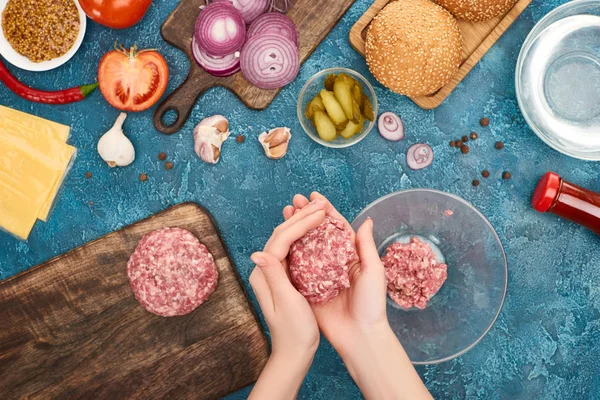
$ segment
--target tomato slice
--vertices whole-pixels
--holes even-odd
[[[167,62],[161,54],[153,50],[138,50],[136,45],[129,50],[122,48],[111,51],[104,56],[100,62],[98,72],[98,77],[100,89],[104,97],[111,105],[120,110],[136,112],[145,110],[156,104],[166,90],[169,76]]]

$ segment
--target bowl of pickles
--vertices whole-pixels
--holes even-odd
[[[301,92],[299,97],[297,110],[300,123],[310,138],[326,147],[337,148],[349,147],[359,142],[370,133],[375,124],[378,108],[377,97],[371,84],[361,75],[349,69],[343,68],[331,68],[318,73],[308,80]]]

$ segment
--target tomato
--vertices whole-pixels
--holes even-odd
[[[108,27],[117,29],[128,28],[138,23],[146,13],[153,0],[79,0],[82,9],[88,17],[98,23]]]
[[[164,93],[166,89],[169,75],[167,63],[161,54],[153,50],[140,50],[135,46],[128,50],[122,46],[108,53],[101,59],[98,70],[98,80],[101,92],[105,98],[111,105],[120,110],[136,112],[146,110],[156,103]]]

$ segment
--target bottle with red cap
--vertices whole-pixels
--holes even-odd
[[[549,212],[588,228],[589,229],[600,235],[600,194],[591,191],[564,180],[558,175],[552,172],[547,172],[542,178],[538,184],[533,197],[533,205],[534,209],[542,213]]]

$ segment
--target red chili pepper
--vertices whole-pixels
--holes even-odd
[[[65,104],[80,101],[88,96],[98,87],[98,83],[91,84],[58,91],[44,91],[31,88],[22,83],[10,73],[4,64],[0,60],[0,80],[12,91],[16,94],[30,101],[35,102],[49,104]]]

